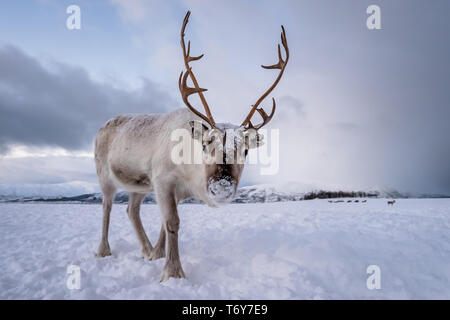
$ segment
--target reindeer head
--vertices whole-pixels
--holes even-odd
[[[276,109],[275,99],[272,97],[272,110],[269,116],[262,108],[258,108],[261,102],[269,95],[279,82],[283,74],[289,58],[289,51],[284,27],[282,25],[281,42],[285,50],[285,60],[282,56],[280,44],[278,44],[278,56],[279,60],[277,64],[262,67],[266,69],[279,69],[280,71],[276,79],[272,85],[256,102],[245,119],[240,126],[216,123],[211,113],[203,93],[208,89],[200,88],[189,63],[200,59],[204,56],[190,56],[190,40],[186,48],[184,37],[185,29],[189,19],[190,11],[188,11],[184,19],[181,31],[181,44],[186,71],[181,73],[179,79],[179,87],[182,98],[187,107],[203,121],[191,121],[192,137],[202,144],[203,156],[206,172],[206,185],[208,197],[215,203],[223,203],[231,201],[236,191],[243,169],[248,150],[262,145],[262,135],[257,132],[272,119]],[[188,100],[189,96],[198,93],[206,114],[203,114],[193,107]],[[257,110],[263,121],[259,124],[255,125],[250,121]],[[186,82],[189,76],[194,87],[189,87]]]

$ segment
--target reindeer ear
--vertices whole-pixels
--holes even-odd
[[[205,131],[209,130],[209,128],[202,122],[197,120],[193,120],[188,122],[191,129],[191,134],[193,139],[197,139],[202,140],[203,135]]]

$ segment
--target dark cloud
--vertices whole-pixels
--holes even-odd
[[[97,130],[107,120],[118,114],[129,113],[150,113],[163,112],[176,106],[175,101],[167,94],[150,81],[143,79],[141,89],[128,91],[116,88],[111,84],[95,82],[84,69],[57,63],[51,67],[55,70],[50,71],[35,59],[13,46],[0,47],[0,154],[5,153],[9,145],[20,144],[31,146],[55,146],[73,150],[86,149],[90,146]]]

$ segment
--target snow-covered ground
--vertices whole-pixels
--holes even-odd
[[[110,240],[113,256],[101,259],[93,258],[101,237],[101,205],[47,204],[0,204],[0,299],[7,299],[208,299],[395,299],[425,298],[450,299],[450,199],[401,199],[393,206],[388,206],[385,199],[369,199],[367,203],[330,203],[326,200],[319,200],[257,204],[234,204],[215,209],[200,205],[180,205],[181,226],[179,239],[181,259],[187,279],[173,279],[159,283],[164,260],[150,262],[140,258],[140,247],[126,214],[124,205],[114,205],[111,219]],[[142,218],[152,243],[156,241],[160,228],[159,207],[145,204],[142,208]],[[81,290],[69,290],[66,286],[68,265],[78,265],[81,269]],[[381,273],[381,290],[369,290],[365,283],[370,275],[365,272],[370,264],[379,266]]]

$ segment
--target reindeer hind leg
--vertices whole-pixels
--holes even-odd
[[[143,258],[150,259],[153,248],[145,232],[140,216],[140,210],[141,204],[145,197],[145,194],[135,193],[130,193],[130,197],[128,206],[127,211],[128,216],[132,224],[142,248],[142,254]]]
[[[164,225],[164,223],[161,227],[161,229],[160,234],[157,242],[150,256],[150,260],[152,261],[165,257],[165,253],[166,247],[165,249],[166,239],[166,235]]]
[[[110,219],[110,214],[112,207],[116,190],[116,189],[111,183],[106,185],[101,185],[103,196],[103,200],[102,204],[103,208],[102,233],[101,241],[97,252],[96,257],[103,257],[110,256],[111,252],[108,240],[108,236]]]

